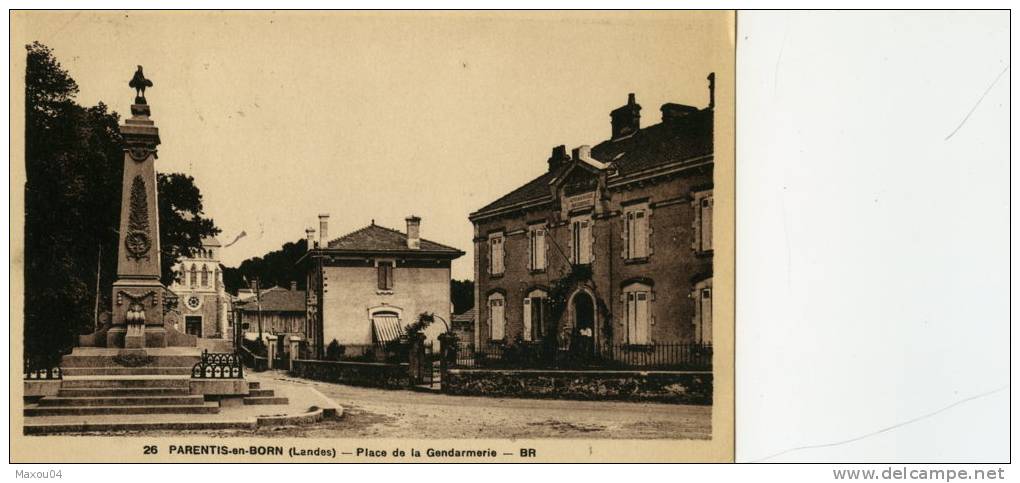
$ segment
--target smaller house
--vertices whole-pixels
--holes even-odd
[[[235,319],[240,325],[246,339],[255,340],[259,338],[261,320],[261,332],[264,338],[269,335],[276,335],[297,336],[304,339],[306,334],[305,319],[305,291],[297,289],[297,283],[292,281],[290,289],[275,286],[262,291],[258,297],[253,296],[240,299],[235,305]]]
[[[477,311],[474,307],[459,314],[451,315],[451,330],[458,336],[458,345],[463,349],[473,344],[475,323]]]
[[[422,312],[432,313],[444,322],[450,320],[451,305],[450,298],[451,263],[465,252],[421,237],[421,218],[412,215],[406,218],[406,232],[376,225],[374,220],[368,225],[332,240],[328,236],[328,214],[319,216],[319,242],[315,242],[313,228],[306,229],[309,250],[298,262],[307,275],[309,335],[313,351],[321,356],[326,346],[334,340],[348,348],[384,343],[400,337],[405,327],[415,322]],[[424,331],[428,340],[434,342],[445,329],[445,323],[435,323]]]

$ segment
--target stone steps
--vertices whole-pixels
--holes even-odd
[[[276,396],[259,396],[257,397],[247,397],[243,398],[243,405],[284,405],[289,404],[288,398]]]
[[[134,388],[112,387],[99,387],[95,388],[61,388],[56,396],[61,397],[95,397],[128,396],[185,396],[190,395],[190,390],[186,387],[140,387]]]
[[[61,367],[64,376],[103,376],[126,375],[140,376],[151,375],[183,375],[190,376],[192,371],[192,366],[156,366],[134,367],[110,366],[102,366],[98,367]]]
[[[123,414],[209,414],[218,413],[220,409],[219,404],[215,402],[204,402],[200,405],[135,405],[113,406],[49,406],[33,405],[25,407],[24,412],[25,417],[72,415],[100,415]]]
[[[248,397],[266,397],[274,395],[274,391],[269,389],[249,389]]]
[[[171,421],[167,422],[154,421],[150,422],[95,422],[63,423],[49,424],[43,423],[37,424],[33,423],[24,425],[24,435],[38,435],[72,433],[126,431],[177,430],[253,430],[257,428],[257,423],[253,421]]]
[[[48,396],[41,399],[37,404],[41,407],[71,407],[94,406],[165,406],[176,405],[195,406],[204,404],[204,397],[200,395],[178,395],[174,396],[137,396],[95,397],[54,397]]]
[[[65,355],[61,360],[60,365],[61,369],[80,368],[109,367],[123,367],[127,369],[136,369],[146,367],[192,367],[201,361],[201,356],[177,355],[169,355],[151,356],[148,363],[143,366],[137,367],[128,367],[120,365],[116,356],[104,355],[97,356],[91,355]]]
[[[122,377],[83,377],[65,377],[62,382],[61,389],[77,389],[86,388],[90,389],[109,388],[190,388],[190,378],[182,377],[130,377],[126,376]]]

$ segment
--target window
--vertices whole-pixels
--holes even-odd
[[[625,210],[624,217],[624,235],[625,239],[624,252],[625,259],[641,259],[649,257],[649,212],[646,203],[638,206]]]
[[[533,271],[539,271],[546,269],[546,252],[545,229],[543,225],[537,225],[529,228],[529,269]]]
[[[651,330],[652,320],[650,306],[652,299],[651,286],[641,283],[633,283],[625,286],[623,295],[625,307],[626,339],[628,344],[651,344]]]
[[[198,282],[197,273],[197,269],[194,263],[191,267],[190,272],[190,285],[191,289],[196,287]]]
[[[389,342],[399,338],[403,332],[400,322],[399,314],[397,312],[388,310],[378,310],[370,314],[373,325],[373,336],[375,342]]]
[[[709,344],[712,342],[712,278],[696,283],[692,297],[695,302],[694,332],[693,337],[694,342]]]
[[[505,336],[505,300],[502,294],[495,293],[490,295],[488,300],[489,316],[490,340],[502,340]]]
[[[546,319],[548,318],[547,299],[547,294],[544,290],[536,289],[527,294],[524,300],[523,315],[523,326],[522,337],[526,341],[540,340],[545,334]]]
[[[208,269],[206,265],[203,265],[201,275],[201,286],[206,287],[210,286],[209,285],[209,273]]]
[[[575,264],[589,264],[592,260],[592,234],[590,217],[580,217],[571,220],[571,261]]]
[[[713,246],[712,234],[713,208],[714,203],[711,190],[706,192],[696,193],[694,199],[695,216],[694,229],[695,237],[694,246],[697,251],[707,251],[712,250]]]
[[[494,233],[489,236],[489,273],[492,275],[501,275],[504,271],[504,266],[505,256],[504,243],[505,241],[502,233]]]
[[[377,264],[378,290],[393,290],[393,271],[394,267],[392,261],[379,261]]]

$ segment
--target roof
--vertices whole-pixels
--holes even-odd
[[[210,236],[202,238],[202,245],[205,247],[218,247],[222,246],[219,240],[214,236]]]
[[[476,317],[477,311],[475,308],[471,308],[460,314],[455,314],[451,316],[451,322],[473,322]]]
[[[621,139],[603,141],[591,149],[591,158],[614,167],[620,177],[676,162],[713,154],[713,112],[710,108],[691,112],[682,118],[669,122],[652,125],[641,129],[630,136]],[[572,160],[566,162],[556,170],[546,172],[478,210],[472,216],[483,214],[526,202],[552,201],[549,184],[572,167]]]
[[[303,312],[306,310],[305,303],[305,291],[297,290],[290,290],[279,287],[272,287],[261,292],[260,296],[261,300],[261,311],[266,312]],[[244,312],[254,312],[259,310],[259,305],[254,298],[239,302],[238,309]]]
[[[459,257],[465,253],[461,250],[424,239],[420,239],[420,249],[410,249],[407,245],[407,235],[399,231],[374,224],[370,225],[328,242],[327,249],[354,252],[400,252],[404,253],[423,252],[445,253]]]

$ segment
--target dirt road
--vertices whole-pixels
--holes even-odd
[[[346,411],[343,420],[308,427],[284,429],[286,435],[320,437],[413,438],[571,438],[662,439],[709,439],[711,407],[620,402],[600,402],[455,396],[400,390],[388,390],[354,387],[292,378],[281,372],[267,373],[256,376],[271,385],[310,385],[343,406]]]

